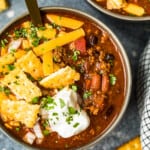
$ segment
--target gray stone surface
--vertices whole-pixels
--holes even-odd
[[[131,22],[123,21],[109,17],[96,10],[85,1],[87,0],[38,0],[38,3],[40,7],[47,6],[62,6],[75,8],[81,10],[90,14],[94,16],[105,23],[119,38],[125,48],[130,60],[133,76],[133,84],[132,93],[128,107],[124,116],[117,127],[104,139],[95,146],[94,150],[115,150],[118,146],[132,138],[138,135],[139,135],[140,121],[138,114],[137,107],[136,90],[135,92],[136,84],[136,76],[138,65],[138,59],[140,54],[143,50],[145,46],[148,39],[148,35],[150,35],[150,21],[137,23],[139,22]],[[0,14],[0,29],[4,27],[5,25],[16,17],[21,15],[22,14],[27,10],[25,5],[24,0],[10,0],[10,4],[11,4],[10,8],[6,11]],[[0,150],[26,150],[25,148],[11,140],[6,136],[2,133],[0,131]]]

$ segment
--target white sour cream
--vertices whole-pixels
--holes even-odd
[[[80,107],[78,103],[79,98],[78,94],[71,89],[67,88],[65,88],[60,91],[53,97],[55,104],[49,104],[50,111],[49,109],[42,109],[41,113],[43,116],[43,118],[48,119],[50,126],[51,130],[56,132],[61,136],[65,138],[69,138],[70,137],[78,134],[83,131],[89,126],[90,122],[90,120],[86,112],[80,108]]]

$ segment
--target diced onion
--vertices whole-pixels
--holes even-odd
[[[44,138],[44,137],[41,130],[39,123],[35,123],[37,124],[33,127],[34,134],[35,132],[36,137],[41,139]]]
[[[24,141],[29,144],[33,144],[33,143],[36,138],[35,134],[34,134],[31,132],[27,132],[23,138]]]
[[[10,42],[12,43],[10,43],[8,48],[8,52],[10,52],[17,49],[21,46],[22,40],[23,39],[18,39],[16,40]]]

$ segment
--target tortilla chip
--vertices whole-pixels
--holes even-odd
[[[129,141],[118,148],[117,150],[142,150],[141,146],[140,137],[135,137],[135,138]]]
[[[37,120],[37,116],[38,118],[37,113],[38,115],[40,107],[39,105],[35,105],[29,104],[26,102],[22,100],[18,101],[12,101],[8,99],[6,100],[2,100],[0,107],[0,110],[1,118],[6,122],[12,121],[21,122],[21,123],[26,125],[27,127],[32,128],[36,122]]]
[[[7,75],[1,80],[0,81],[1,84],[10,88],[13,93],[17,96],[17,98],[21,99],[25,99],[28,103],[29,102],[35,97],[38,97],[42,95],[42,94],[39,88],[29,80],[23,71],[16,68]]]
[[[56,72],[55,72],[50,75],[46,77],[42,80],[40,82],[41,85],[46,88],[61,88],[74,83],[76,81],[80,79],[80,74],[75,71],[75,70],[68,66],[66,67],[61,69]]]

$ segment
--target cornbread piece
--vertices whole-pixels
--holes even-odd
[[[6,122],[12,121],[21,122],[21,123],[26,125],[27,127],[32,128],[35,124],[37,120],[37,115],[39,112],[40,107],[39,105],[35,105],[29,104],[26,102],[22,100],[18,101],[14,101],[7,99],[6,100],[2,100],[0,107],[0,114],[3,120]]]
[[[139,137],[135,137],[135,138],[124,144],[117,149],[118,150],[142,150],[141,146],[140,139]]]
[[[35,97],[41,96],[41,93],[40,89],[29,80],[23,71],[17,68],[16,68],[7,75],[1,80],[0,81],[1,84],[10,88],[13,93],[20,99],[24,99],[28,102],[29,102]]]
[[[66,67],[61,69],[56,72],[53,73],[47,77],[46,77],[42,80],[40,82],[41,85],[46,88],[61,88],[74,83],[74,81],[76,81],[80,79],[80,74],[75,71],[75,70],[68,66]]]
[[[24,71],[30,74],[33,78],[38,79],[42,77],[43,77],[42,63],[40,61],[32,51],[30,51],[25,55],[23,56],[19,59],[18,60],[15,64],[16,67],[18,67]]]

